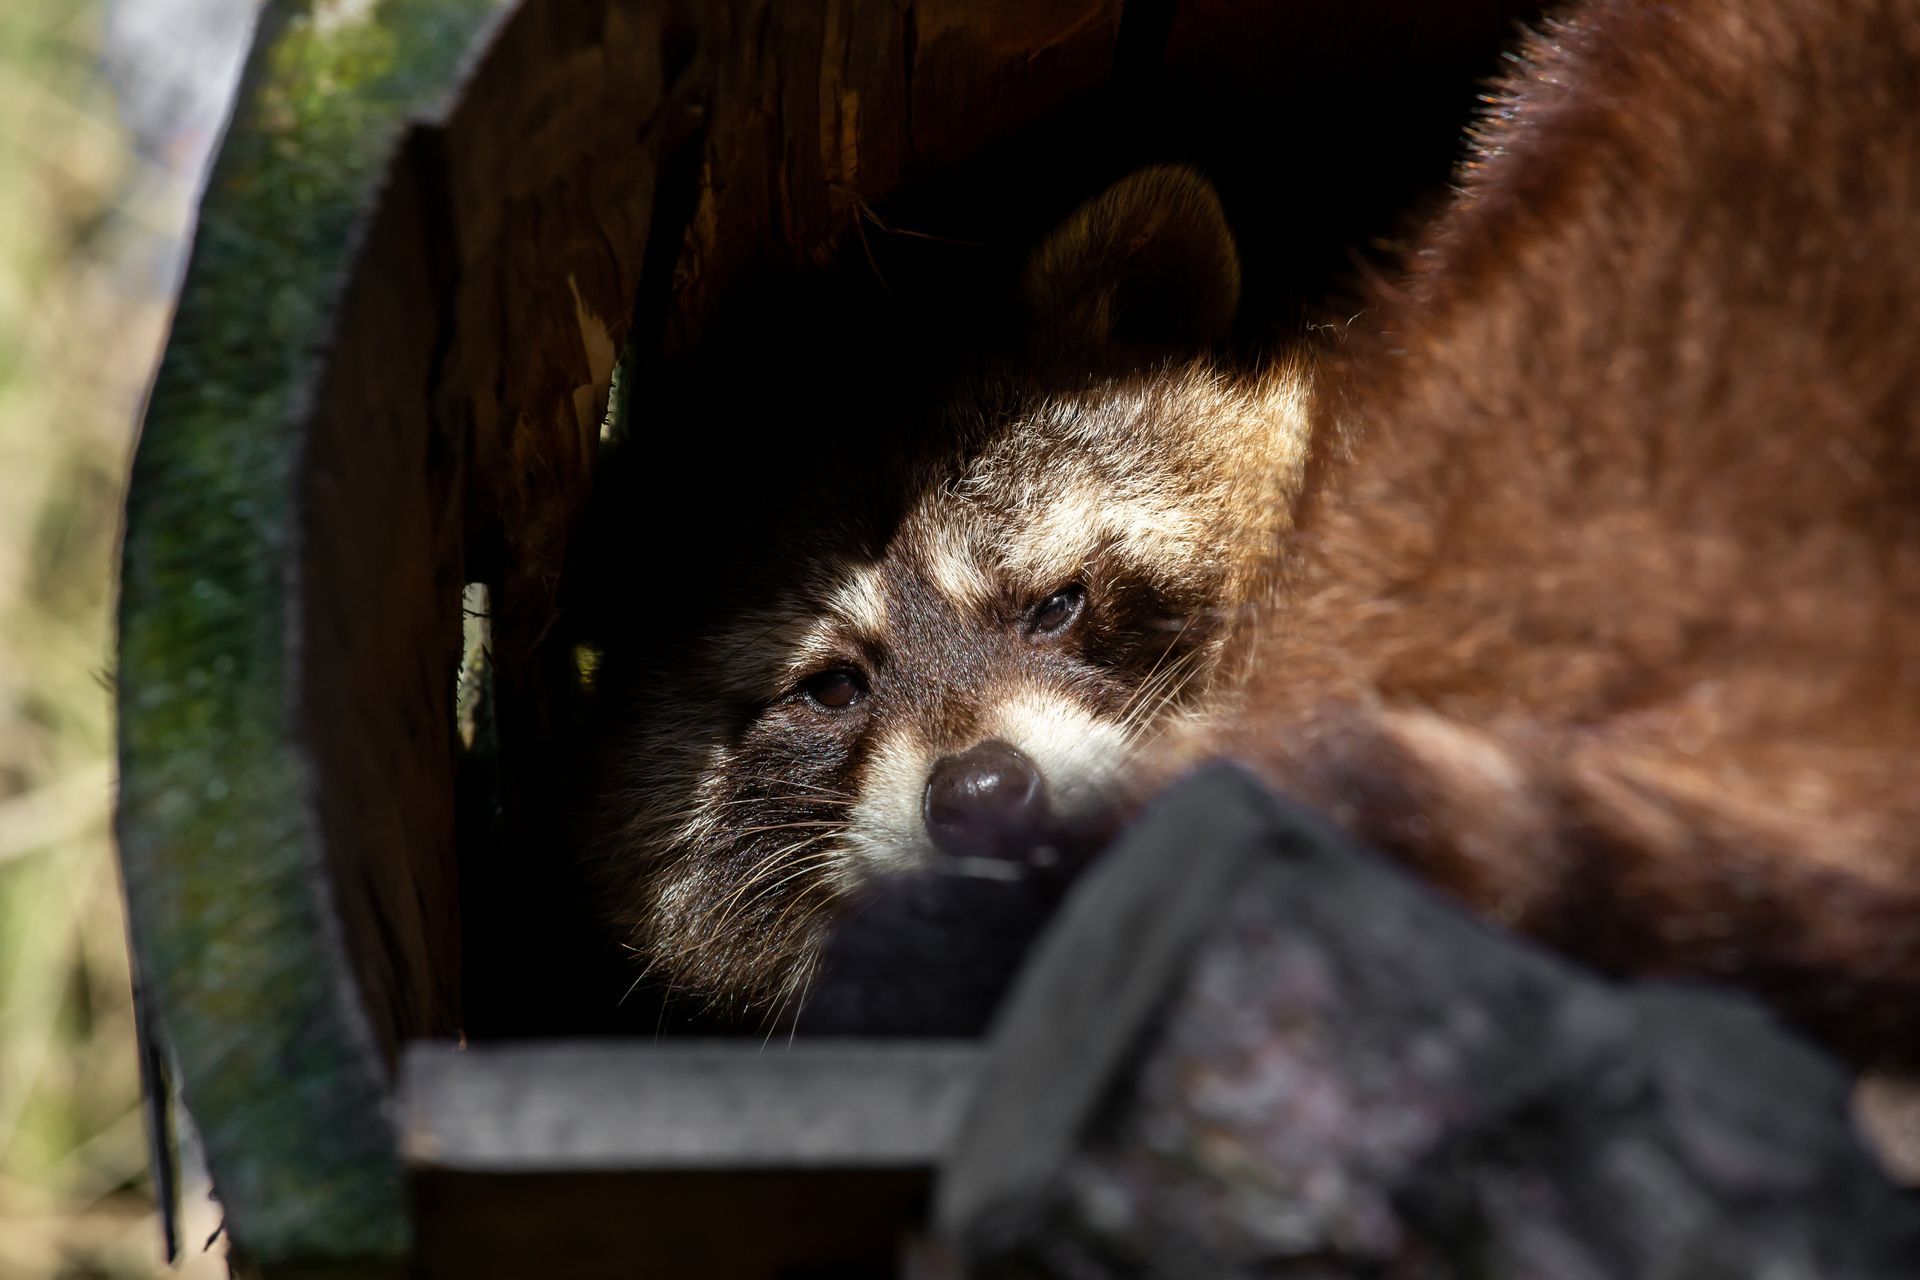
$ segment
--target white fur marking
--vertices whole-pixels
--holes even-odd
[[[1177,577],[1202,555],[1204,528],[1190,495],[1148,492],[1130,495],[1069,492],[1049,504],[1040,518],[1011,543],[1018,550],[1009,556],[1009,564],[1031,580],[1035,590],[1044,590],[1081,571],[1103,543],[1117,544],[1128,561],[1168,577]]]
[[[950,537],[942,538],[924,548],[921,557],[926,577],[931,584],[956,607],[964,610],[982,607],[992,599],[992,585],[977,559],[972,539],[955,530]]]
[[[869,874],[912,871],[926,864],[933,854],[922,819],[922,801],[931,765],[928,752],[911,730],[898,728],[875,743],[867,762],[859,798],[852,810],[844,841],[851,861],[850,879],[856,880]]]
[[[878,566],[868,565],[853,570],[846,580],[829,596],[826,607],[828,613],[865,637],[877,639],[885,635],[888,617],[884,575]]]
[[[1071,815],[1084,812],[1097,804],[1129,756],[1126,737],[1117,725],[1092,715],[1064,694],[1031,686],[1022,688],[993,707],[987,716],[988,734],[1015,746],[1032,760],[1045,778],[1054,812]]]

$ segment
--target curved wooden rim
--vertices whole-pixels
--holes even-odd
[[[773,257],[804,264],[915,173],[936,172],[1107,80],[1121,23],[1121,0],[789,6],[576,0],[317,0],[310,12],[275,7],[257,37],[241,98],[211,178],[174,332],[152,392],[128,498],[120,619],[119,834],[143,998],[198,1124],[238,1248],[262,1263],[400,1258],[409,1246],[404,1178],[390,1116],[392,1060],[404,1040],[461,1026],[451,677],[459,656],[461,587],[470,578],[492,585],[494,655],[508,740],[539,741],[544,633],[561,553],[586,494],[613,362],[639,312],[648,342],[671,346],[696,336],[740,273]]]
[[[226,1212],[248,1250],[262,1258],[384,1258],[402,1255],[409,1240],[403,1177],[387,1112],[389,1083],[367,1010],[350,980],[315,805],[319,783],[303,732],[297,618],[300,467],[342,297],[409,122],[442,101],[497,7],[479,0],[386,0],[375,23],[271,8],[255,38],[238,105],[210,179],[174,330],[150,397],[128,493],[119,614],[118,735],[120,790],[116,823],[148,1035],[162,1038],[200,1130]]]

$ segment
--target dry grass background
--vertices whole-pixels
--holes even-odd
[[[166,74],[193,76],[192,97],[230,67],[230,48],[247,9],[197,3],[184,26],[176,0],[0,0],[0,1277],[137,1276],[162,1272],[146,1172],[120,891],[110,838],[112,732],[110,694],[112,586],[121,494],[141,397],[166,329],[177,254],[208,133],[206,112],[168,112]],[[189,1188],[183,1276],[224,1276],[219,1248],[200,1249],[219,1218],[202,1185]],[[187,43],[185,60],[154,56],[126,34],[160,20],[177,22],[167,39]],[[117,71],[102,64],[119,38]]]

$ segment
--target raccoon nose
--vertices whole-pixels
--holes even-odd
[[[961,753],[942,758],[932,769],[924,796],[923,811],[925,825],[936,848],[952,857],[1019,857],[1047,817],[1047,803],[1043,781],[1031,760],[1007,742],[988,739]]]

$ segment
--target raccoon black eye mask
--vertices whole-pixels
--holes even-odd
[[[840,665],[804,679],[796,692],[821,711],[843,711],[865,700],[869,694],[870,679],[857,668]],[[1085,602],[1085,590],[1076,585],[1054,592],[1033,609],[1027,626],[1029,634],[1037,640],[1065,633],[1077,619]]]
[[[1031,257],[1024,283],[1033,332],[1028,365],[995,368],[929,412],[914,455],[886,479],[893,514],[883,526],[864,526],[845,508],[768,546],[767,589],[728,607],[671,650],[608,649],[599,674],[601,711],[584,866],[612,928],[674,990],[735,1011],[781,1007],[803,992],[833,921],[874,878],[991,862],[1017,869],[1100,808],[1145,743],[1213,715],[1241,658],[1233,621],[1271,591],[1271,549],[1286,524],[1304,459],[1306,390],[1296,369],[1230,376],[1204,357],[1238,305],[1238,260],[1217,199],[1202,178],[1181,168],[1138,172],[1075,213]],[[1137,347],[1129,335],[1185,330],[1181,345]],[[1139,299],[1153,299],[1155,317],[1131,315]]]

